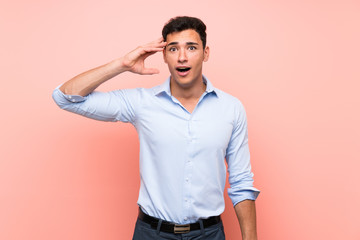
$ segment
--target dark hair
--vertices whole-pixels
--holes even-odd
[[[175,32],[180,32],[185,30],[192,29],[196,31],[199,35],[203,45],[204,49],[206,45],[206,26],[200,19],[193,17],[183,16],[179,16],[169,20],[164,26],[162,31],[162,35],[165,42],[166,41],[167,35],[172,33]]]

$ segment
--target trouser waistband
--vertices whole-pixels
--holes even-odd
[[[206,219],[202,219],[201,221],[202,223],[199,221],[195,223],[187,224],[177,224],[159,219],[148,215],[146,214],[139,208],[139,213],[138,218],[146,223],[150,224],[153,229],[157,229],[160,221],[160,231],[178,234],[185,233],[187,233],[194,230],[198,230],[201,229],[201,225],[203,225],[203,228],[206,228],[221,222],[221,217],[219,216],[213,216]]]

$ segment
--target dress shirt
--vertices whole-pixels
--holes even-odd
[[[204,75],[203,80],[206,85],[206,89],[192,113],[188,112],[176,98],[170,94],[170,77],[163,84],[150,88],[125,89],[108,92],[93,92],[84,97],[76,95],[67,95],[57,88],[53,91],[53,99],[61,108],[96,120],[129,122],[136,128],[140,142],[140,173],[141,181],[138,204],[146,214],[180,224],[185,224],[195,222],[199,219],[219,215],[224,211],[224,191],[226,179],[226,160],[228,167],[230,187],[228,193],[234,205],[246,199],[255,200],[260,192],[253,185],[253,174],[251,170],[248,142],[246,113],[242,104],[238,99],[214,87]]]

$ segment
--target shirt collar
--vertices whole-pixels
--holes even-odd
[[[168,77],[166,81],[160,85],[156,86],[154,90],[154,95],[159,95],[159,94],[164,92],[165,93],[169,96],[171,96],[170,85],[170,77]],[[214,92],[216,96],[216,90],[210,81],[203,75],[203,81],[206,85],[206,89],[205,92],[207,93]]]

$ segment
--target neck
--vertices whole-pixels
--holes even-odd
[[[194,99],[199,99],[206,89],[206,86],[201,77],[201,79],[197,81],[193,84],[189,86],[184,86],[179,84],[171,79],[170,82],[170,87],[171,93],[175,98],[180,99],[189,99],[187,100]]]

